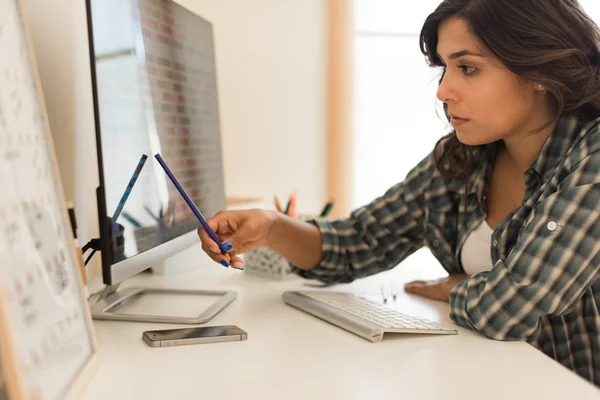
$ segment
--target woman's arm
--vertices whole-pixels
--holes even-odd
[[[326,282],[347,282],[393,268],[405,258],[423,246],[425,225],[425,195],[436,171],[431,154],[410,172],[405,180],[391,188],[381,197],[351,213],[350,218],[331,221],[319,220],[310,221],[317,231],[302,225],[294,225],[285,218],[277,231],[282,239],[274,244],[274,249],[292,262],[299,261],[299,265],[292,265],[293,271],[306,278],[316,279]],[[320,232],[320,250],[319,259],[316,258],[316,231]],[[286,235],[281,233],[286,227],[290,229]],[[296,235],[292,232],[305,232],[305,235]],[[304,249],[307,254],[301,254]]]
[[[267,245],[276,252],[301,269],[305,270],[309,270],[317,266],[321,258],[321,235],[319,230],[315,225],[293,218],[281,213],[277,213],[277,216],[267,238]]]

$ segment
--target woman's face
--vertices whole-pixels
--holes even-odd
[[[464,20],[458,17],[453,17],[444,21],[439,27],[437,53],[445,66],[445,73],[437,93],[438,99],[447,104],[448,112],[452,117],[451,122],[457,133],[457,138],[463,143],[469,145],[479,145],[518,137],[529,133],[547,121],[549,117],[548,107],[542,88],[536,87],[533,82],[525,82],[503,65],[469,30]]]

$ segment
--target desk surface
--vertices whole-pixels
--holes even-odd
[[[83,394],[85,399],[178,399],[197,398],[220,399],[307,399],[399,399],[459,399],[556,398],[577,399],[600,398],[599,390],[526,343],[494,341],[460,327],[456,336],[387,335],[381,343],[373,343],[283,303],[280,296],[284,290],[307,289],[306,282],[298,278],[275,282],[211,264],[195,246],[174,262],[191,261],[194,267],[171,276],[140,275],[122,285],[214,290],[236,290],[239,297],[206,325],[237,325],[248,332],[248,341],[159,348],[152,348],[142,341],[142,331],[171,328],[175,325],[111,321],[94,321],[100,352],[100,366]],[[401,289],[401,283],[425,274],[413,266],[403,264],[394,270],[334,288],[378,297],[383,282],[393,282],[400,288],[396,302],[391,305],[409,314],[419,315],[441,323],[452,324],[448,317],[448,305],[405,294]]]

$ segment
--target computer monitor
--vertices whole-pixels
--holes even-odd
[[[199,223],[181,196],[152,156],[159,152],[202,213],[208,217],[225,208],[224,183],[213,31],[211,23],[174,2],[167,0],[87,0],[88,27],[99,178],[100,184],[97,191],[103,281],[108,286],[104,296],[103,314],[94,317],[116,319],[133,319],[128,317],[118,318],[108,309],[126,300],[116,289],[119,283],[198,242],[196,231]],[[133,188],[127,188],[142,153],[149,156]],[[138,296],[141,292],[131,293],[124,297]]]

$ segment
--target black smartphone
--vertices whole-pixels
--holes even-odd
[[[225,325],[223,326],[214,326],[157,330],[147,331],[143,332],[143,339],[150,347],[164,347],[181,345],[222,342],[237,341],[247,340],[247,332],[234,325]]]

